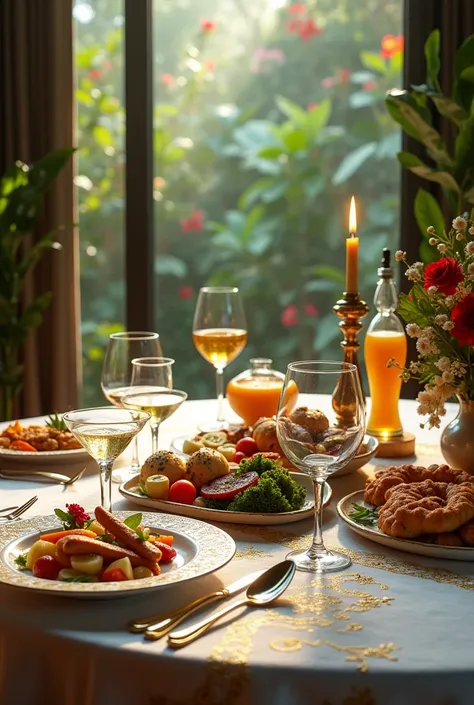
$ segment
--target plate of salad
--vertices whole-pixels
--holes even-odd
[[[262,455],[257,455],[242,461],[239,466],[231,466],[230,471],[204,484],[194,481],[193,474],[185,473],[183,477],[174,476],[174,481],[166,483],[162,474],[152,475],[145,480],[139,475],[122,484],[119,489],[123,497],[140,506],[192,518],[240,524],[267,525],[285,524],[309,518],[314,514],[313,483],[309,477],[301,473],[289,471]],[[324,507],[330,502],[332,491],[327,482],[324,487]],[[159,484],[168,485],[160,497],[156,488]]]

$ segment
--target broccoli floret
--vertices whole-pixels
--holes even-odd
[[[289,502],[283,494],[275,481],[270,477],[261,477],[257,485],[249,488],[236,496],[228,506],[229,511],[253,512],[258,513],[275,513],[291,511],[291,506]]]
[[[205,507],[210,509],[221,510],[227,510],[230,504],[230,500],[220,500],[211,498],[207,498],[203,501],[205,501]]]
[[[260,454],[256,454],[249,459],[241,461],[238,468],[234,474],[237,477],[245,473],[252,471],[256,472],[260,477],[265,472],[279,467],[276,462]]]
[[[287,470],[277,466],[277,467],[262,474],[260,481],[265,478],[270,478],[278,487],[283,495],[288,501],[293,511],[300,509],[303,505],[306,498],[306,493],[305,489],[295,482],[289,474]]]

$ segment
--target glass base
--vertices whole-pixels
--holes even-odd
[[[126,482],[134,477],[140,473],[140,467],[136,466],[127,466],[113,470],[111,476],[112,482],[119,484]]]
[[[316,558],[311,557],[309,551],[293,551],[288,554],[286,558],[293,561],[296,565],[297,570],[314,573],[338,572],[352,566],[352,560],[343,554],[323,549]]]

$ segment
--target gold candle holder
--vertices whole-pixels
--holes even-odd
[[[359,344],[357,336],[362,328],[361,319],[369,313],[369,306],[361,299],[358,293],[344,292],[342,298],[337,301],[332,309],[341,320],[339,326],[343,333],[344,339],[340,344],[344,351],[343,361],[356,365],[360,377],[357,355]],[[356,401],[354,397],[352,385],[346,384],[346,375],[341,375],[332,398],[332,405],[337,417],[337,426],[342,427],[351,426],[355,420],[355,409]]]

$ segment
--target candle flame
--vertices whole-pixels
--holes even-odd
[[[355,199],[353,195],[350,202],[349,225],[349,231],[353,236],[357,231],[357,225],[356,210]]]

